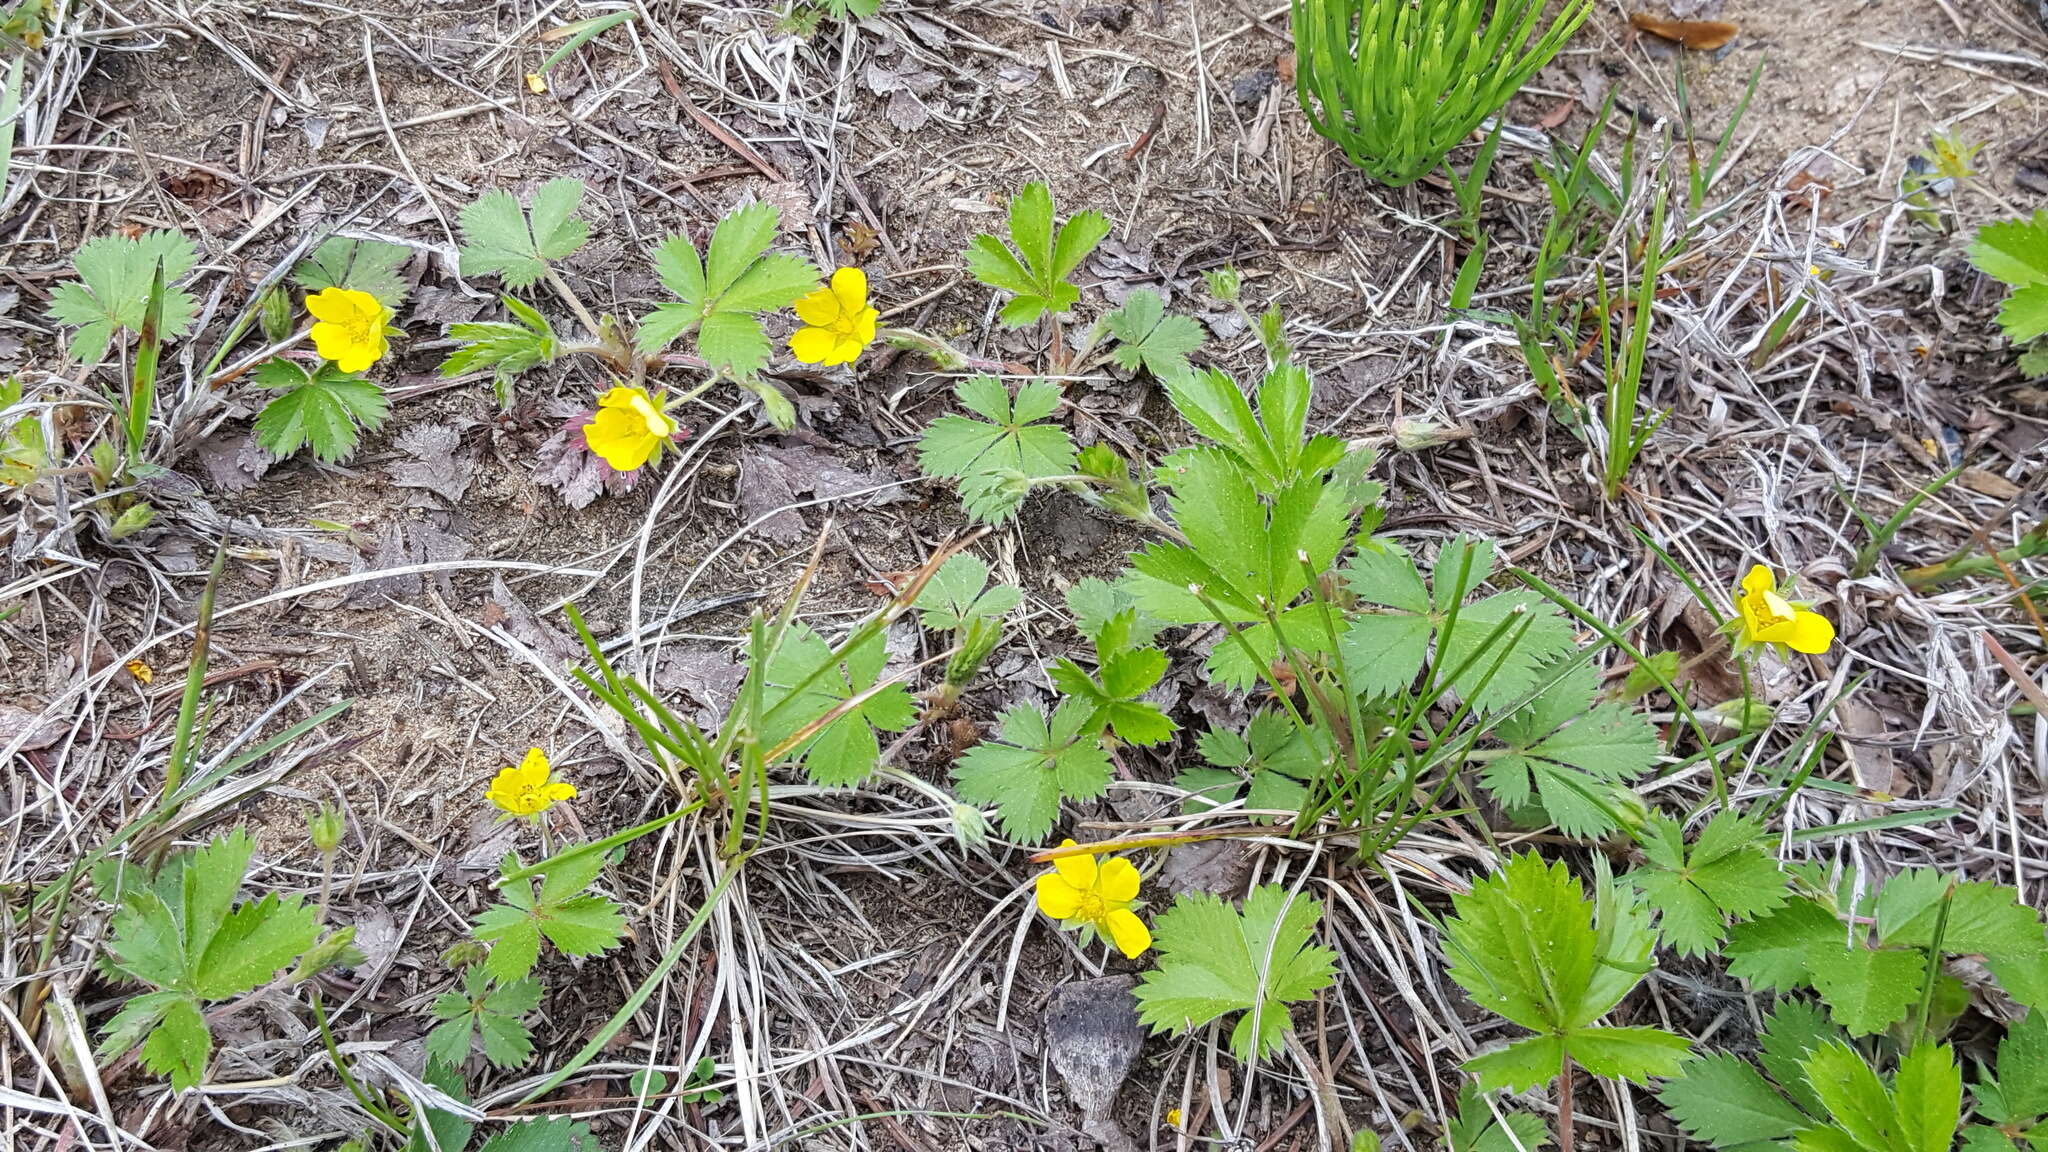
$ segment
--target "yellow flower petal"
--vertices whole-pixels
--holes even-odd
[[[347,323],[356,319],[361,310],[359,303],[355,298],[366,294],[335,287],[330,287],[305,298],[307,312],[317,320],[339,323]]]
[[[577,794],[577,789],[569,783],[560,781],[545,783],[539,790],[539,795],[547,806],[558,802],[573,799]]]
[[[1138,870],[1129,860],[1122,857],[1113,857],[1101,862],[1094,890],[1106,901],[1113,903],[1126,903],[1137,898],[1141,882]]]
[[[836,270],[831,279],[830,288],[832,293],[838,300],[842,312],[847,315],[857,315],[867,307],[868,280],[863,270],[856,267],[843,267]]]
[[[600,410],[584,428],[586,442],[591,450],[617,471],[630,472],[644,465],[651,455],[656,443],[655,438],[646,434],[644,424],[630,411],[613,408]]]
[[[1832,623],[1818,613],[1802,609],[1797,611],[1794,620],[1786,629],[1786,635],[1782,641],[1798,652],[1812,654],[1824,653],[1834,640],[1836,632]]]
[[[1097,875],[1097,866],[1093,854],[1082,853],[1056,858],[1051,863],[1059,875],[1070,885],[1085,893],[1094,887]],[[1076,841],[1069,838],[1062,841],[1060,848],[1070,848],[1076,846]]]
[[[1036,901],[1038,909],[1046,915],[1055,919],[1064,920],[1073,918],[1080,908],[1081,893],[1056,873],[1044,873],[1036,878]]]
[[[1753,566],[1741,581],[1741,589],[1748,594],[1775,590],[1776,582],[1774,573],[1766,566],[1758,564]]]
[[[551,772],[551,763],[543,750],[538,747],[531,747],[522,759],[516,770],[518,780],[523,784],[537,786],[546,781]]]
[[[824,327],[806,327],[796,331],[790,338],[790,350],[797,360],[805,364],[822,365],[829,363],[838,343],[838,338],[831,329]]]
[[[798,299],[794,305],[795,311],[804,324],[816,327],[827,327],[841,318],[843,311],[838,297],[830,288],[820,288]]]
[[[1115,909],[1108,913],[1104,925],[1113,942],[1126,958],[1135,958],[1143,953],[1151,946],[1152,938],[1148,928],[1137,915],[1126,909]]]
[[[872,307],[861,310],[854,320],[853,335],[863,346],[872,344],[876,337],[876,330],[879,313]]]

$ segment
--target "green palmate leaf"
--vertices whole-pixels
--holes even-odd
[[[2042,1126],[2042,1118],[2048,1115],[2048,1018],[2041,1010],[2033,1010],[2022,1020],[2009,1026],[1998,1047],[1996,1076],[1983,1072],[1972,1089],[1978,1116],[2017,1132]]]
[[[301,261],[292,272],[293,281],[305,292],[314,293],[333,287],[365,292],[394,310],[404,301],[408,289],[398,272],[410,255],[410,250],[400,244],[333,236],[322,242],[307,259]]]
[[[1943,1152],[1951,1148],[1961,1120],[1961,1073],[1948,1046],[1922,1042],[1904,1056],[1891,1089],[1856,1050],[1838,1041],[1830,1041],[1813,1050],[1802,1064],[1802,1072],[1821,1106],[1818,1119],[1792,1136],[1792,1147],[1807,1152]]]
[[[607,860],[604,853],[592,852],[563,860],[544,875],[537,894],[530,878],[509,882],[502,886],[503,902],[486,909],[473,924],[474,937],[493,946],[482,967],[498,984],[510,986],[528,977],[537,961],[543,938],[568,956],[598,955],[615,947],[624,934],[625,920],[617,904],[606,896],[588,892]],[[517,857],[508,856],[502,870],[508,874],[520,867]]]
[[[1288,1003],[1308,1000],[1333,979],[1336,954],[1311,942],[1322,912],[1319,902],[1276,885],[1253,888],[1240,911],[1216,896],[1205,893],[1184,893],[1153,925],[1159,966],[1143,975],[1136,991],[1140,1020],[1154,1031],[1189,1031],[1233,1012],[1244,1012],[1230,1033],[1232,1050],[1242,1059],[1267,1055],[1280,1045],[1291,1025]]]
[[[1594,677],[1570,674],[1500,724],[1496,735],[1510,747],[1487,764],[1480,781],[1506,804],[1519,806],[1535,798],[1552,821],[1567,835],[1596,836],[1613,831],[1619,824],[1612,801],[1613,785],[1631,782],[1654,768],[1660,755],[1659,737],[1646,718],[1618,702],[1590,703]]]
[[[660,280],[678,301],[660,305],[641,321],[635,346],[650,355],[667,348],[685,333],[695,331],[698,354],[713,367],[744,378],[756,374],[767,361],[770,347],[757,315],[785,307],[818,287],[818,273],[808,262],[792,256],[768,252],[777,234],[780,213],[773,205],[757,202],[735,210],[720,220],[703,255],[685,234],[670,235],[655,251],[654,263]]]
[[[1671,1076],[1688,1047],[1684,1039],[1656,1029],[1599,1027],[1595,1024],[1642,978],[1654,940],[1646,913],[1603,876],[1594,901],[1562,864],[1550,865],[1528,852],[1454,899],[1456,916],[1447,922],[1449,974],[1479,1005],[1538,1034],[1482,1055],[1467,1064],[1484,1089],[1524,1090],[1559,1074],[1567,1057],[1597,1074],[1644,1082],[1650,1076]]]
[[[441,366],[442,377],[453,377],[476,371],[490,371],[501,386],[508,385],[512,377],[553,360],[557,352],[557,338],[552,326],[541,313],[513,297],[503,295],[502,300],[515,318],[516,323],[492,322],[455,323],[449,326],[448,336],[459,344]]]
[[[1663,1086],[1657,1094],[1675,1122],[1695,1139],[1722,1148],[1787,1139],[1813,1122],[1762,1076],[1751,1063],[1733,1054],[1718,1053],[1685,1061],[1679,1076]]]
[[[505,189],[493,190],[464,208],[459,215],[464,242],[460,252],[460,275],[498,275],[509,288],[526,288],[541,279],[550,263],[564,259],[582,247],[588,238],[588,225],[576,215],[585,191],[582,181],[571,178],[558,178],[541,185],[534,195],[530,212],[522,209],[518,199]]]
[[[277,357],[256,367],[253,381],[260,387],[278,391],[256,417],[254,429],[258,444],[277,457],[285,457],[308,445],[316,458],[328,463],[344,459],[356,450],[362,430],[379,428],[389,413],[388,401],[381,386],[356,374],[343,373],[324,362],[311,374],[294,362]]]
[[[1308,799],[1310,784],[1328,771],[1331,751],[1319,732],[1303,732],[1282,712],[1268,710],[1253,716],[1242,735],[1223,728],[1204,732],[1197,745],[1209,768],[1193,767],[1183,770],[1174,783],[1191,793],[1182,808],[1189,813],[1207,811],[1242,797],[1247,809],[1298,812]]]
[[[963,382],[956,391],[961,404],[985,419],[949,415],[934,421],[919,443],[919,463],[926,475],[960,479],[963,502],[970,517],[998,525],[1012,517],[1033,482],[1075,474],[1077,451],[1065,430],[1057,425],[1037,423],[1057,410],[1061,397],[1058,387],[1040,379],[1021,384],[1014,399],[999,379],[982,375]]]
[[[1178,726],[1155,705],[1139,699],[1159,682],[1169,665],[1165,653],[1155,648],[1125,646],[1120,642],[1133,628],[1136,612],[1130,609],[1104,627],[1096,641],[1097,671],[1093,676],[1069,659],[1055,659],[1050,675],[1055,686],[1072,700],[1091,709],[1083,729],[1098,732],[1109,730],[1117,739],[1130,744],[1149,745],[1167,741]]]
[[[1969,250],[1970,261],[1981,271],[2015,288],[2048,283],[2048,210],[2041,210],[2032,217],[1993,222],[1980,228]]]
[[[1234,457],[1262,492],[1274,493],[1304,476],[1326,472],[1347,454],[1343,443],[1330,436],[1308,436],[1306,425],[1313,384],[1303,368],[1283,359],[1273,364],[1257,390],[1257,412],[1233,379],[1217,370],[1189,371],[1162,378],[1176,411],[1209,442]]]
[[[80,279],[61,283],[51,290],[48,316],[61,324],[77,328],[66,353],[80,363],[95,364],[103,359],[113,338],[122,331],[139,332],[144,321],[153,282],[161,265],[164,290],[158,330],[162,338],[181,338],[188,330],[197,306],[189,293],[173,285],[195,265],[198,253],[190,241],[175,233],[154,230],[132,240],[121,236],[102,237],[86,242],[72,260]]]
[[[109,974],[142,983],[156,990],[133,998],[103,1029],[100,1055],[110,1056],[142,1044],[142,1061],[152,1072],[168,1077],[176,1091],[195,1086],[203,1075],[211,1043],[201,1003],[240,996],[271,981],[320,940],[317,913],[295,896],[267,895],[252,903],[234,903],[255,847],[246,830],[237,830],[195,851],[172,858],[154,872],[121,861],[95,874],[101,894],[119,899],[105,961]]]
[[[1717,815],[1703,828],[1697,842],[1687,849],[1682,823],[1665,816],[1652,816],[1641,837],[1648,864],[1628,877],[1660,913],[1660,926],[1665,942],[1684,955],[1704,954],[1722,941],[1729,918],[1741,923],[1782,906],[1788,897],[1787,879],[1776,860],[1762,848],[1763,829],[1760,822],[1729,809]]]
[[[1202,328],[1193,318],[1167,313],[1163,299],[1152,291],[1141,289],[1132,292],[1121,309],[1106,316],[1103,323],[1118,342],[1112,353],[1115,362],[1127,371],[1137,371],[1141,366],[1161,381],[1184,379],[1191,371],[1187,356],[1203,344]]]
[[[1041,183],[1031,183],[1010,201],[1009,224],[1011,247],[993,235],[977,234],[963,256],[970,272],[985,285],[1014,295],[1002,311],[1001,320],[1009,327],[1022,327],[1049,313],[1062,314],[1079,301],[1079,290],[1068,279],[1090,252],[1109,234],[1109,221],[1099,213],[1089,211],[1076,214],[1054,234],[1054,207],[1049,189]]]
[[[1532,1152],[1550,1143],[1550,1135],[1542,1118],[1525,1112],[1504,1111],[1499,1119],[1474,1084],[1468,1082],[1460,1087],[1456,1115],[1446,1127],[1445,1140],[1448,1152]]]
[[[1435,590],[1426,589],[1411,556],[1394,541],[1365,539],[1344,575],[1352,590],[1370,606],[1356,613],[1339,646],[1353,687],[1370,695],[1390,695],[1407,689],[1434,650],[1434,677],[1488,713],[1520,702],[1557,676],[1552,668],[1576,653],[1570,626],[1546,601],[1527,593],[1507,591],[1463,605],[1459,602],[1491,574],[1491,547],[1461,538],[1446,545],[1436,564]],[[1604,767],[1620,770],[1621,758],[1640,756],[1640,741],[1616,711],[1591,728],[1563,738],[1548,761],[1576,767],[1563,754],[1582,754]],[[1561,724],[1567,714],[1550,705],[1536,715]],[[1502,768],[1496,778],[1506,786],[1512,773]],[[1526,779],[1536,773],[1521,765]],[[1531,736],[1551,736],[1549,729]],[[1590,691],[1581,704],[1591,704]]]
[[[1071,701],[1062,703],[1050,717],[1033,705],[1021,705],[1004,711],[1000,721],[1000,742],[986,742],[969,749],[953,766],[953,779],[962,798],[972,804],[995,807],[1005,834],[1022,843],[1042,842],[1057,818],[1062,799],[1091,799],[1105,792],[1111,775],[1110,760],[1096,738],[1099,728],[1088,728],[1093,711],[1088,705]]]
[[[431,1006],[431,1013],[442,1022],[429,1032],[425,1044],[429,1057],[458,1067],[470,1054],[473,1037],[480,1038],[487,1061],[502,1069],[525,1063],[533,1053],[532,1037],[522,1018],[538,1005],[542,992],[539,983],[528,978],[496,986],[483,968],[472,968],[465,973],[462,992],[442,993]]]
[[[2024,1006],[2048,1008],[2048,939],[2037,912],[2019,903],[2016,891],[2009,887],[1987,883],[1954,881],[1947,919],[1939,938],[1945,953],[1981,955],[2006,992]],[[1934,870],[1916,869],[1900,873],[1885,884],[1877,906],[1879,940],[1889,946],[1932,947],[1941,904],[1953,882]]]
[[[953,631],[973,620],[1000,619],[1015,609],[1022,601],[1021,589],[1009,584],[988,585],[990,570],[985,562],[970,553],[959,553],[949,558],[931,578],[918,600],[917,607],[924,626],[935,631]]]
[[[753,666],[765,669],[763,739],[769,748],[780,745],[845,702],[874,688],[887,661],[886,638],[880,631],[836,658],[830,646],[806,625],[794,622],[765,662],[756,659]],[[790,758],[802,764],[811,782],[828,787],[849,787],[866,779],[875,769],[881,752],[877,730],[902,731],[916,720],[916,700],[900,682],[886,686],[829,723],[789,753]]]

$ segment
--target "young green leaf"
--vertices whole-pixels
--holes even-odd
[[[874,688],[887,661],[886,639],[879,632],[836,659],[825,641],[805,625],[795,622],[767,660],[754,665],[765,668],[766,710],[763,720],[763,739],[769,747],[779,745],[844,702]],[[848,787],[863,781],[875,770],[881,750],[876,730],[901,731],[915,721],[917,703],[903,684],[890,684],[830,722],[790,753],[791,759],[801,762],[811,782],[828,787]]]
[[[1135,620],[1135,610],[1127,610],[1127,618],[1106,628],[1096,642],[1097,670],[1094,676],[1066,657],[1055,659],[1050,675],[1055,686],[1071,700],[1092,709],[1084,728],[1098,732],[1107,729],[1126,744],[1155,745],[1169,739],[1178,726],[1155,705],[1140,699],[1162,679],[1169,663],[1165,653],[1156,648],[1127,646],[1117,642],[1129,633]]]
[[[395,311],[408,293],[405,283],[398,272],[412,253],[405,246],[379,241],[330,236],[293,269],[292,278],[299,287],[310,294],[332,287],[365,292]]]
[[[1844,1043],[1832,1040],[1812,1052],[1802,1064],[1803,1074],[1822,1106],[1821,1120],[1793,1135],[1791,1147],[1803,1152],[1949,1152],[1961,1120],[1961,1073],[1947,1044],[1921,1043],[1904,1056],[1890,1090],[1861,1054]]]
[[[1266,1056],[1281,1044],[1292,1024],[1288,1003],[1308,1000],[1333,980],[1336,953],[1311,941],[1322,913],[1320,902],[1277,885],[1262,885],[1248,893],[1241,912],[1211,893],[1183,893],[1154,923],[1154,938],[1159,954],[1158,967],[1143,974],[1136,991],[1140,1020],[1155,1032],[1187,1032],[1233,1012],[1244,1012],[1231,1031],[1231,1047],[1240,1059]]]
[[[917,608],[924,626],[935,631],[953,631],[976,619],[1001,619],[1022,603],[1021,589],[1009,584],[988,585],[990,571],[986,563],[974,555],[962,552],[950,557],[930,579],[918,601]]]
[[[1733,810],[1724,810],[1703,827],[1696,843],[1687,849],[1682,822],[1662,815],[1652,816],[1640,836],[1648,865],[1630,874],[1629,879],[1648,899],[1650,906],[1661,911],[1659,927],[1666,943],[1683,955],[1702,955],[1723,941],[1728,919],[1741,923],[1782,906],[1788,897],[1787,879],[1774,857],[1762,848],[1763,829],[1759,821]]]
[[[1191,317],[1167,313],[1163,299],[1155,292],[1140,288],[1132,292],[1122,308],[1104,317],[1103,323],[1118,342],[1112,353],[1114,361],[1126,371],[1135,371],[1142,367],[1160,381],[1180,380],[1192,372],[1187,357],[1202,345],[1203,337],[1200,325]]]
[[[1127,629],[1123,637],[1129,645],[1150,645],[1163,625],[1136,609],[1136,600],[1126,588],[1095,577],[1087,577],[1073,583],[1065,595],[1067,608],[1077,630],[1092,642],[1100,643],[1104,632],[1114,621],[1119,628]]]
[[[1832,911],[1812,899],[1796,898],[1775,911],[1731,928],[1723,952],[1729,962],[1729,973],[1760,988],[1788,990],[1807,984],[1806,956],[1815,947],[1840,947],[1847,933]]]
[[[447,335],[459,345],[441,365],[441,375],[448,379],[474,371],[491,371],[502,403],[508,401],[512,377],[554,360],[558,346],[555,331],[543,314],[507,294],[500,297],[517,322],[511,323],[492,321],[450,324]]]
[[[1013,298],[1001,311],[1001,322],[1014,329],[1032,323],[1047,313],[1062,314],[1079,301],[1079,290],[1067,279],[1110,231],[1109,221],[1098,212],[1083,211],[1054,233],[1054,207],[1049,189],[1042,183],[1030,183],[1010,201],[1009,232],[1014,251],[995,235],[976,234],[963,256],[970,273],[987,286],[1013,294]]]
[[[559,177],[542,184],[535,194],[529,214],[511,193],[501,188],[488,192],[462,210],[459,217],[464,240],[459,265],[462,277],[497,274],[506,286],[519,290],[530,286],[546,275],[548,265],[574,253],[588,240],[588,225],[576,214],[586,189],[580,180]]]
[[[1972,1088],[1977,1114],[2009,1132],[2022,1133],[2044,1128],[2044,1118],[2048,1118],[2048,1015],[2037,1009],[2009,1027],[1997,1050],[1996,1076],[1986,1071]],[[2048,1137],[2048,1129],[2044,1129],[2041,1136]]]
[[[341,460],[355,452],[362,429],[376,430],[389,414],[388,402],[381,386],[356,374],[343,373],[324,362],[311,375],[293,361],[277,357],[258,366],[253,376],[256,386],[277,391],[257,416],[254,427],[256,439],[265,450],[281,458],[309,445],[315,457],[326,463]]]
[[[96,876],[103,894],[120,893],[104,962],[110,974],[148,985],[158,990],[132,999],[103,1029],[102,1056],[126,1050],[142,1039],[142,1063],[152,1072],[169,1078],[175,1091],[195,1086],[203,1074],[212,1044],[201,1003],[230,999],[263,986],[315,945],[320,936],[317,910],[293,896],[267,895],[252,903],[234,904],[255,845],[241,828],[189,854],[173,858],[153,874],[127,864]]]
[[[955,762],[952,774],[960,797],[973,805],[995,806],[1005,834],[1020,843],[1041,843],[1056,821],[1062,800],[1092,799],[1105,792],[1111,775],[1110,761],[1096,738],[1100,728],[1087,727],[1093,710],[1083,703],[1063,702],[1050,717],[1035,705],[1021,705],[1005,710],[1000,719],[1000,742],[985,742],[970,749]]]
[[[1175,784],[1191,793],[1182,808],[1189,813],[1207,811],[1237,799],[1242,790],[1245,809],[1296,812],[1308,801],[1310,784],[1326,774],[1331,756],[1320,729],[1303,732],[1282,712],[1267,709],[1252,717],[1242,736],[1227,729],[1211,729],[1200,737],[1197,748],[1210,767],[1189,767],[1176,776]]]
[[[1645,1082],[1649,1076],[1672,1076],[1689,1042],[1655,1028],[1607,1027],[1596,1025],[1642,977],[1655,939],[1645,911],[1603,875],[1594,901],[1562,864],[1547,865],[1533,851],[1511,859],[1503,869],[1474,883],[1470,892],[1453,898],[1457,916],[1447,921],[1449,974],[1479,1005],[1537,1034],[1481,1054],[1466,1063],[1483,1089],[1525,1090],[1558,1075],[1568,1057],[1595,1074]]]
[[[1569,836],[1598,836],[1615,830],[1619,824],[1612,799],[1615,785],[1632,782],[1656,766],[1661,747],[1655,728],[1641,715],[1617,702],[1592,702],[1599,680],[1589,666],[1581,665],[1566,672],[1532,702],[1503,719],[1494,734],[1509,747],[1488,760],[1480,782],[1510,807],[1538,800],[1551,821]]]
[[[957,415],[944,416],[932,423],[919,444],[919,465],[926,475],[958,479],[965,510],[975,519],[999,525],[1013,516],[1031,482],[1074,474],[1077,452],[1067,432],[1056,424],[1038,424],[1059,408],[1059,387],[1039,379],[1022,384],[1013,398],[1001,381],[988,375],[966,379],[956,390],[961,403],[984,420]]]
[[[429,1011],[442,1022],[427,1034],[425,1045],[428,1056],[453,1066],[460,1066],[470,1053],[473,1037],[480,1037],[486,1059],[497,1068],[508,1068],[525,1063],[533,1053],[531,1035],[522,1018],[539,1004],[542,992],[539,983],[529,978],[496,985],[484,968],[475,967],[465,971],[462,992],[446,992],[437,997]]]
[[[1534,1152],[1550,1143],[1550,1134],[1542,1118],[1526,1112],[1504,1110],[1498,1118],[1475,1085],[1468,1082],[1460,1087],[1456,1113],[1445,1129],[1446,1152]]]
[[[777,234],[779,211],[774,205],[758,202],[736,209],[720,220],[703,255],[686,234],[671,235],[655,250],[655,268],[662,283],[678,300],[660,305],[641,321],[635,345],[645,355],[663,351],[686,333],[694,332],[699,355],[712,367],[739,377],[752,377],[766,364],[770,348],[757,314],[786,307],[818,286],[818,271],[798,257],[768,252]]]
[[[71,359],[87,365],[100,363],[117,333],[141,331],[159,264],[164,285],[158,331],[163,338],[181,338],[188,330],[197,306],[189,293],[172,285],[187,274],[197,261],[197,251],[185,236],[165,231],[150,231],[134,239],[110,235],[86,242],[72,259],[80,279],[57,284],[50,292],[48,315],[58,323],[78,328],[66,350]]]
[[[503,901],[486,909],[472,925],[477,940],[494,945],[481,967],[500,984],[511,985],[528,977],[537,962],[543,938],[567,956],[599,955],[616,946],[624,933],[625,919],[616,902],[605,896],[588,891],[606,862],[605,853],[593,852],[565,860],[544,874],[537,895],[530,878],[511,882],[502,886]],[[517,856],[508,856],[502,868],[508,873],[519,867]]]

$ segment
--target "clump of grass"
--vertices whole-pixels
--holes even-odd
[[[1408,185],[1434,169],[1455,145],[1504,105],[1533,74],[1554,57],[1591,11],[1591,0],[1564,0],[1551,17],[1551,0],[1293,0],[1293,22],[1298,52],[1296,82],[1299,99],[1315,130],[1341,147],[1353,164],[1390,186]]]

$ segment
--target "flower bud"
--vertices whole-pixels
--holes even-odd
[[[274,284],[264,293],[259,306],[259,319],[266,341],[272,344],[280,343],[291,335],[293,323],[293,308],[291,297],[282,284]]]
[[[307,818],[307,828],[309,837],[316,848],[323,856],[332,854],[338,849],[345,827],[345,818],[341,808],[329,801],[324,801]]]
[[[1216,299],[1227,304],[1235,302],[1238,298],[1241,290],[1241,277],[1236,269],[1227,266],[1222,268],[1206,271],[1204,277],[1209,294]]]

